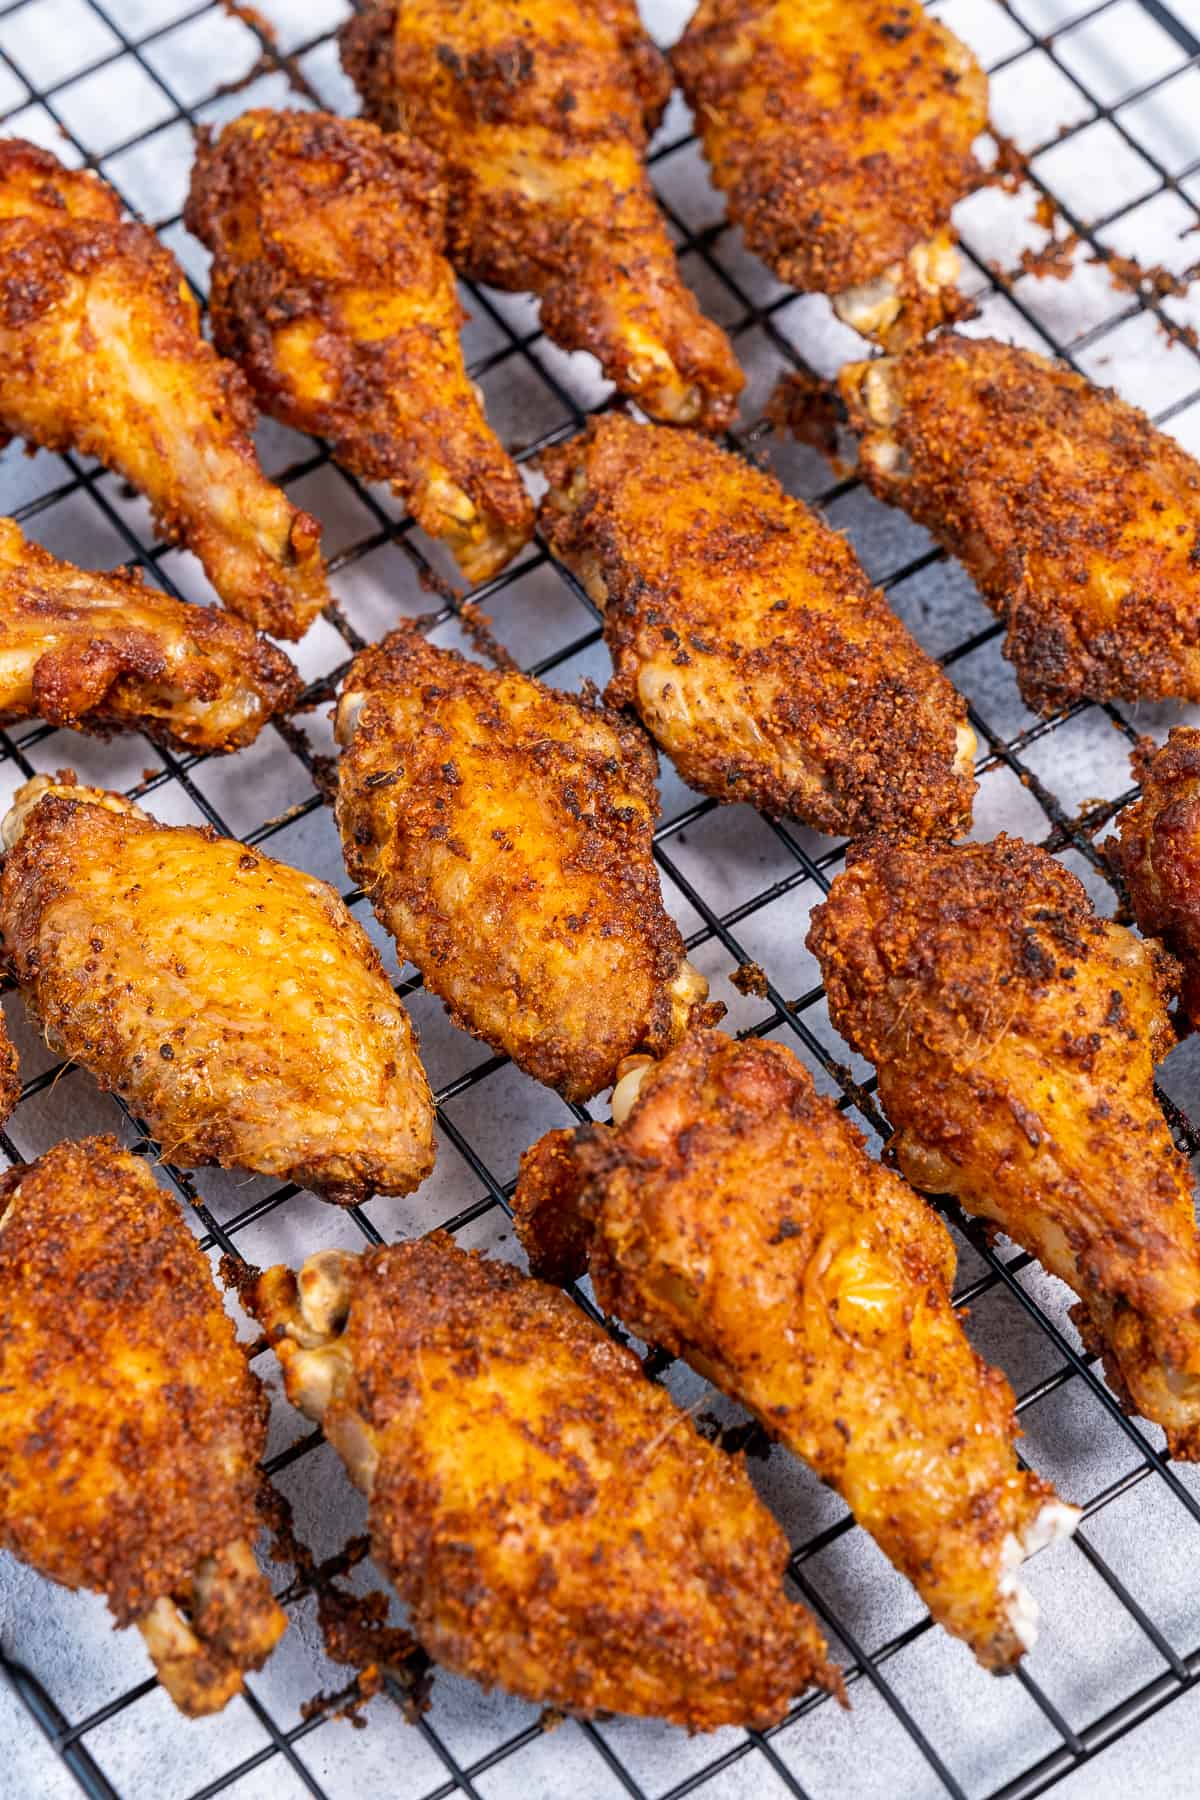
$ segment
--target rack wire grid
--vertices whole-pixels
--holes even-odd
[[[1,1790],[36,1795],[271,1795],[537,1796],[936,1795],[1022,1800],[1064,1782],[1063,1793],[1194,1793],[1195,1690],[1200,1679],[1200,1479],[1165,1461],[1158,1429],[1123,1416],[1066,1319],[1067,1290],[950,1204],[939,1203],[961,1248],[959,1304],[977,1347],[1002,1365],[1017,1389],[1027,1458],[1085,1510],[1075,1542],[1029,1565],[1045,1635],[1012,1681],[995,1682],[939,1630],[835,1497],[779,1448],[751,1471],[790,1533],[795,1589],[826,1624],[854,1706],[848,1717],[821,1695],[806,1695],[773,1731],[695,1737],[643,1720],[549,1723],[533,1708],[438,1672],[429,1711],[413,1726],[386,1694],[372,1702],[365,1732],[303,1708],[316,1689],[343,1687],[347,1671],[324,1661],[310,1596],[278,1568],[293,1625],[274,1657],[218,1720],[182,1722],[151,1678],[136,1633],[113,1634],[99,1598],[64,1593],[7,1560],[0,1589]],[[1192,449],[1200,450],[1200,360],[1186,329],[1200,312],[1150,280],[1131,294],[1084,252],[1047,280],[1019,256],[1047,245],[1045,197],[1094,258],[1107,250],[1178,270],[1194,259],[1200,218],[1200,14],[1194,0],[948,0],[936,9],[990,67],[993,117],[1028,158],[1019,193],[985,187],[957,212],[978,319],[969,326],[1049,350],[1140,404]],[[1133,792],[1127,754],[1136,737],[1189,717],[1188,708],[1078,705],[1046,721],[1021,707],[994,622],[963,575],[920,530],[758,423],[774,379],[793,367],[829,370],[862,347],[818,298],[800,298],[774,281],[726,227],[677,97],[649,159],[687,277],[732,336],[750,381],[734,449],[753,450],[849,537],[902,616],[968,698],[980,748],[976,836],[1014,829],[1058,852],[1108,911],[1115,906],[1096,839]],[[176,252],[202,299],[207,261],[179,223],[195,128],[259,103],[356,109],[333,42],[346,0],[260,0],[254,9],[199,0],[12,0],[0,6],[0,131],[40,140],[69,163],[93,165]],[[286,1185],[170,1166],[116,1099],[52,1060],[10,993],[4,999],[27,1079],[1,1148],[14,1163],[87,1130],[116,1129],[178,1194],[206,1249],[262,1263],[446,1227],[463,1241],[515,1255],[507,1213],[518,1152],[543,1129],[589,1112],[567,1106],[458,1031],[393,956],[391,970],[417,1024],[438,1103],[440,1166],[420,1195],[338,1211]],[[668,902],[737,1031],[782,1037],[879,1144],[886,1134],[869,1075],[832,1030],[805,937],[808,910],[828,889],[844,847],[796,826],[696,797],[664,765],[656,850]],[[0,735],[0,798],[33,773],[64,765],[137,796],[163,819],[203,821],[346,886],[319,761],[332,748],[326,706],[275,726],[235,760],[175,755],[136,737],[101,745],[39,724]],[[450,573],[390,497],[335,468],[323,446],[266,423],[259,444],[268,470],[323,519],[337,602],[298,649],[311,698],[325,698],[354,652],[402,614],[428,613],[430,579]],[[211,599],[194,559],[155,540],[145,505],[86,459],[9,452],[0,464],[0,504],[45,545],[88,566],[134,563],[170,592]],[[529,299],[470,289],[467,349],[493,423],[526,465],[610,397],[590,357],[564,355],[540,335]],[[521,664],[565,687],[607,672],[596,614],[577,585],[535,544],[474,595]],[[363,1510],[327,1446],[277,1402],[267,1467],[317,1552],[327,1555],[362,1525]],[[1188,1119],[1200,1057],[1185,1043],[1162,1069],[1162,1096],[1180,1146],[1195,1155],[1200,1139]],[[677,1363],[664,1377],[676,1396],[725,1420],[741,1416]],[[741,995],[728,978],[749,961],[767,971],[766,998]],[[682,26],[685,4],[642,8],[664,42]],[[437,613],[437,640],[464,643],[457,601]],[[389,956],[359,891],[346,899]]]

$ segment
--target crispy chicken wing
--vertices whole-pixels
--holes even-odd
[[[380,919],[459,1025],[506,1054],[523,1070],[574,1099],[588,1098],[612,1082],[621,1058],[642,1048],[660,1051],[676,1040],[706,1000],[707,984],[686,959],[680,932],[665,910],[650,847],[657,806],[654,753],[639,732],[588,700],[551,690],[519,672],[497,672],[430,644],[410,625],[359,655],[348,672],[336,714],[341,757],[337,816],[350,875],[366,890]]]
[[[287,1623],[252,1555],[267,1406],[214,1284],[207,1260],[176,1208],[139,1161],[108,1136],[60,1144],[31,1165],[10,1168],[0,1179],[0,1545],[55,1582],[104,1594],[119,1626],[137,1623],[162,1682],[179,1709],[192,1716],[218,1711],[242,1687],[244,1672],[261,1667]]]
[[[1151,740],[1145,740],[1134,757],[1134,769],[1142,784],[1142,797],[1118,816],[1119,837],[1108,840],[1104,847],[1113,866],[1124,878],[1137,922],[1144,934],[1160,938],[1181,961],[1183,975],[1180,992],[1183,1008],[1193,1028],[1200,1027],[1200,730],[1180,726],[1171,731],[1166,745],[1156,752]]]
[[[915,0],[702,0],[671,60],[695,119],[716,185],[727,193],[730,217],[743,228],[747,244],[780,278],[804,291],[825,292],[846,324],[890,348],[902,349],[965,309],[955,288],[959,265],[949,224],[951,209],[980,174],[970,148],[987,121],[987,79],[969,49]]]
[[[874,843],[860,849],[814,916],[809,942],[822,964],[833,1022],[855,1049],[875,1063],[900,1167],[916,1187],[952,1194],[1026,1247],[1081,1296],[1072,1315],[1087,1347],[1103,1355],[1109,1383],[1124,1402],[1165,1428],[1172,1455],[1200,1461],[1200,1247],[1187,1162],[1175,1148],[1153,1092],[1153,1065],[1174,1040],[1165,1008],[1177,969],[1165,950],[1096,915],[1081,883],[1046,852],[1004,835],[993,843],[925,848]]]
[[[642,31],[632,0],[375,0],[342,28],[342,57],[371,117],[387,128],[408,131],[442,156],[449,193],[449,255],[462,274],[497,288],[536,293],[545,332],[564,348],[591,350],[610,379],[655,418],[717,430],[732,418],[743,380],[727,338],[702,312],[678,273],[672,246],[643,168],[642,155],[671,89],[667,65]]]
[[[444,539],[471,581],[484,580],[505,564],[532,533],[532,507],[515,466],[484,420],[478,391],[468,377],[457,333],[462,316],[450,267],[444,258],[445,196],[436,158],[420,142],[384,134],[372,124],[320,114],[259,109],[227,125],[217,141],[202,133],[184,222],[214,253],[211,308],[216,346],[240,365],[263,409],[292,427],[331,439],[337,458],[366,481],[387,481],[430,535]]]
[[[290,1180],[345,1205],[376,1193],[408,1193],[430,1172],[434,1156],[431,1100],[410,1024],[367,937],[329,885],[204,828],[163,826],[117,794],[70,785],[69,771],[57,784],[39,776],[22,788],[2,828],[8,853],[0,886],[2,935],[25,1001],[53,1047],[122,1095],[163,1146],[165,1158],[187,1166],[238,1166]]]
[[[975,739],[966,722],[966,705],[873,588],[847,543],[768,475],[697,436],[638,425],[619,415],[604,415],[580,437],[546,452],[541,462],[550,484],[538,521],[548,542],[605,612],[605,633],[616,669],[607,700],[634,708],[688,783],[722,801],[751,801],[773,815],[792,814],[826,833],[858,833],[883,824],[920,833],[957,831],[970,821]]]
[[[411,1628],[431,1656],[448,1669],[584,1716],[602,1709],[661,1717],[699,1731],[731,1723],[764,1727],[782,1717],[792,1696],[810,1683],[841,1693],[816,1624],[782,1592],[787,1543],[754,1494],[741,1462],[706,1444],[664,1391],[647,1380],[634,1354],[610,1341],[566,1296],[508,1266],[465,1253],[442,1233],[358,1257],[334,1250],[311,1257],[297,1276],[282,1266],[265,1273],[251,1302],[273,1339],[292,1402],[321,1424],[369,1500],[372,1552],[410,1610]]]
[[[197,554],[220,597],[232,611],[280,637],[299,637],[329,597],[319,546],[320,525],[262,476],[251,439],[255,419],[242,376],[201,337],[198,310],[176,262],[147,227],[122,219],[116,195],[93,174],[64,169],[51,154],[19,139],[0,140],[0,436],[16,436],[53,450],[75,449],[117,471],[147,496],[162,530]]]

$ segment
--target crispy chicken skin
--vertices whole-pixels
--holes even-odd
[[[643,167],[643,153],[670,91],[669,68],[641,29],[634,0],[376,0],[343,27],[341,56],[370,116],[387,129],[408,131],[443,157],[449,196],[449,255],[462,274],[502,290],[530,290],[539,298],[543,329],[560,346],[592,351],[611,380],[656,419],[718,431],[734,414],[743,378],[725,334],[703,315],[676,267],[673,248]]]
[[[781,279],[804,291],[826,292],[843,321],[889,348],[902,349],[965,309],[954,285],[959,267],[949,223],[952,205],[969,192],[979,173],[970,147],[987,122],[987,78],[968,49],[915,0],[702,0],[671,60],[695,119],[715,184],[727,194],[730,215],[754,250]]]
[[[859,473],[877,496],[901,507],[958,556],[1007,629],[1005,647],[1025,702],[1046,714],[1075,700],[1200,698],[1200,570],[1195,559],[1200,466],[1140,412],[1069,370],[1031,352],[1002,343],[947,334],[904,357],[847,365],[837,379],[853,427],[861,436]]]
[[[379,918],[458,1024],[570,1099],[586,1099],[613,1082],[621,1058],[641,1049],[659,1052],[680,1037],[706,1000],[707,984],[686,959],[680,931],[665,911],[650,844],[658,809],[653,751],[637,729],[585,699],[552,690],[517,672],[497,672],[429,644],[415,626],[406,626],[357,657],[346,678],[335,719],[341,755],[337,817],[350,876],[365,889]]]
[[[1104,845],[1110,863],[1125,881],[1136,921],[1144,934],[1161,939],[1179,959],[1183,971],[1180,994],[1184,1011],[1193,1028],[1200,1027],[1200,730],[1181,726],[1171,730],[1166,744],[1157,752],[1152,740],[1144,739],[1134,757],[1134,772],[1143,785],[1140,799],[1120,812],[1117,836]]]
[[[583,435],[543,454],[542,466],[550,485],[538,519],[546,540],[601,608],[615,675],[606,695],[612,706],[632,707],[689,784],[723,802],[750,801],[773,815],[791,814],[828,833],[859,833],[882,825],[919,833],[954,833],[970,822],[975,738],[966,723],[966,705],[873,588],[847,543],[768,475],[695,435],[645,426],[611,413],[593,421]]]
[[[855,1050],[874,1061],[900,1167],[917,1188],[954,1194],[966,1208],[993,1221],[1078,1292],[1073,1316],[1087,1348],[1103,1355],[1108,1382],[1125,1404],[1164,1427],[1173,1456],[1200,1461],[1200,1250],[1188,1164],[1175,1147],[1153,1092],[1153,1064],[1174,1041],[1166,1010],[1178,969],[1162,947],[1095,915],[1082,884],[1045,851],[1003,835],[991,844],[921,847],[874,843],[859,847],[814,918],[808,942],[821,961],[833,1023]]]
[[[787,1542],[758,1500],[740,1462],[706,1443],[630,1351],[615,1344],[563,1294],[503,1264],[465,1253],[440,1234],[356,1256],[334,1250],[309,1258],[298,1277],[282,1266],[261,1276],[253,1305],[276,1346],[290,1399],[323,1428],[369,1500],[372,1553],[410,1611],[410,1628],[444,1668],[586,1717],[600,1710],[655,1716],[701,1731],[732,1723],[764,1728],[782,1718],[792,1697],[810,1683],[841,1693],[813,1618],[783,1595]]]
[[[469,579],[480,582],[498,571],[532,534],[532,507],[515,466],[486,423],[477,390],[468,378],[457,333],[462,317],[451,268],[444,257],[445,193],[435,156],[417,141],[386,135],[370,123],[305,112],[259,110],[226,125],[218,140],[202,131],[184,222],[214,253],[211,306],[215,342],[244,372],[261,407],[286,425],[331,439],[337,458],[366,481],[387,481],[430,535],[445,540]]]
[[[218,609],[183,603],[144,583],[137,572],[86,573],[26,540],[15,522],[0,518],[0,726],[40,716],[51,724],[106,735],[119,730],[142,730],[163,743],[186,750],[229,751],[251,744],[273,714],[287,710],[300,694],[300,677],[287,657],[244,622]]]
[[[298,638],[329,598],[316,519],[296,509],[259,469],[251,437],[256,418],[243,379],[201,336],[198,309],[175,260],[147,227],[121,218],[118,198],[97,176],[63,168],[51,154],[20,139],[0,140],[0,438],[17,437],[52,450],[74,449],[116,471],[147,495],[161,530],[196,554],[229,610],[280,637]]]
[[[407,1194],[430,1172],[434,1156],[431,1100],[410,1024],[367,936],[329,885],[204,828],[164,826],[118,795],[42,777],[20,789],[2,830],[9,849],[0,885],[2,937],[27,1006],[41,1024],[48,1044],[121,1094],[161,1144],[165,1158],[185,1166],[237,1166],[289,1180],[345,1205],[378,1193]]]
[[[6,1298],[0,1323],[0,1546],[55,1582],[104,1594],[119,1627],[137,1623],[163,1685],[182,1712],[194,1716],[215,1712],[243,1687],[243,1674],[262,1665],[287,1623],[252,1555],[267,1407],[195,1237],[143,1164],[107,1135],[60,1144],[33,1163],[0,1174],[0,1283]]]

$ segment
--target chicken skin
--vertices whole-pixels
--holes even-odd
[[[654,418],[716,431],[731,421],[744,380],[725,334],[704,316],[676,268],[674,251],[643,167],[643,154],[670,92],[669,67],[642,31],[634,0],[375,0],[342,28],[342,58],[369,115],[386,129],[410,132],[442,157],[449,194],[449,256],[462,275],[501,290],[531,290],[538,297],[544,331],[565,349],[592,351],[611,380]]]
[[[538,521],[548,543],[604,612],[604,629],[616,672],[606,695],[611,705],[633,708],[690,785],[722,802],[749,801],[774,816],[789,814],[824,832],[857,834],[878,827],[952,835],[970,822],[975,738],[966,722],[966,704],[889,609],[844,540],[764,472],[694,435],[644,426],[612,413],[593,421],[583,435],[544,454],[541,464],[550,484]]]
[[[431,1100],[410,1024],[367,937],[330,886],[207,829],[162,825],[118,794],[74,786],[68,773],[56,783],[39,776],[20,789],[2,830],[8,853],[0,885],[2,937],[27,1006],[42,1027],[48,1044],[121,1095],[161,1144],[164,1158],[185,1166],[238,1166],[312,1188],[328,1200],[347,1205],[378,1193],[407,1194],[430,1172],[434,1156]]]
[[[1169,953],[1094,913],[1082,884],[1046,852],[1004,835],[991,844],[927,847],[871,844],[859,849],[814,917],[808,943],[821,961],[833,1022],[852,1047],[877,1065],[880,1099],[896,1131],[893,1146],[903,1173],[921,1190],[946,1192],[1002,1228],[1080,1295],[1072,1316],[1088,1349],[1102,1356],[1110,1385],[1125,1405],[1164,1427],[1172,1456],[1200,1461],[1200,1250],[1188,1164],[1175,1147],[1153,1092],[1154,1063],[1174,1041],[1166,1010],[1177,971]]]
[[[601,1710],[655,1716],[700,1731],[730,1724],[764,1727],[781,1719],[792,1697],[810,1683],[841,1693],[814,1620],[782,1591],[787,1542],[755,1495],[741,1461],[706,1443],[630,1351],[615,1344],[564,1295],[511,1267],[464,1252],[441,1234],[356,1256],[333,1250],[309,1258],[298,1276],[280,1266],[262,1276],[250,1301],[274,1342],[290,1400],[320,1424],[369,1500],[372,1552],[410,1612],[410,1629],[444,1668],[586,1717]]]
[[[714,182],[727,195],[730,217],[744,232],[746,243],[781,279],[804,291],[827,293],[842,321],[891,349],[902,349],[965,309],[955,287],[959,264],[949,223],[952,206],[969,192],[980,174],[970,147],[987,123],[987,81],[972,52],[915,0],[702,0],[671,60],[694,117]]]
[[[301,681],[289,658],[245,623],[215,608],[185,604],[145,584],[137,573],[93,574],[60,561],[26,539],[13,521],[0,518],[0,726],[40,716],[50,724],[105,735],[117,730],[138,730],[182,750],[229,751],[251,744],[272,715],[287,710],[298,697]]]
[[[194,1235],[143,1164],[107,1135],[57,1145],[36,1162],[0,1174],[0,1282],[6,1299],[0,1324],[0,1546],[58,1584],[103,1593],[119,1627],[137,1623],[163,1685],[180,1711],[193,1717],[218,1711],[243,1687],[243,1674],[262,1665],[287,1623],[252,1555],[268,1409]]]
[[[329,597],[316,519],[296,508],[260,471],[251,438],[255,417],[242,376],[201,337],[198,310],[175,260],[146,226],[122,219],[116,195],[93,174],[64,169],[51,154],[19,139],[0,140],[0,442],[15,436],[51,450],[77,450],[121,474],[149,498],[160,530],[195,553],[227,608],[278,637],[299,638]]]
[[[1192,1028],[1200,1027],[1200,730],[1177,726],[1159,751],[1146,739],[1134,755],[1134,770],[1143,785],[1141,799],[1121,812],[1118,822],[1119,837],[1108,840],[1104,847],[1111,865],[1124,879],[1137,923],[1144,934],[1161,939],[1182,965],[1181,1003]]]
[[[214,252],[211,309],[216,346],[241,366],[261,407],[287,425],[331,440],[336,458],[366,481],[388,481],[426,531],[447,543],[469,580],[483,581],[504,565],[532,534],[532,507],[515,466],[484,420],[478,392],[468,378],[457,333],[462,314],[444,247],[446,201],[436,159],[422,144],[326,114],[255,110],[228,125],[217,140],[201,135],[184,222]]]
[[[521,673],[491,670],[431,644],[411,625],[362,653],[350,667],[337,709],[336,732],[342,746],[336,813],[350,876],[365,889],[379,918],[458,1024],[570,1099],[586,1099],[612,1083],[621,1059],[634,1051],[666,1049],[704,1009],[708,984],[686,959],[680,931],[665,911],[651,847],[657,808],[654,753],[639,732],[588,700],[551,690]]]

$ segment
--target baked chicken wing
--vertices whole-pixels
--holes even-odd
[[[987,122],[987,79],[969,49],[915,0],[702,0],[672,58],[717,186],[727,194],[731,219],[742,227],[747,244],[783,280],[802,290],[828,293],[839,317],[859,332],[891,348],[903,348],[964,309],[955,287],[959,264],[949,223],[952,206],[969,192],[979,174],[970,147]]]
[[[444,539],[471,581],[484,580],[504,565],[532,533],[532,507],[516,468],[485,422],[478,391],[467,376],[458,335],[461,314],[451,269],[444,257],[445,195],[436,158],[419,142],[385,134],[370,123],[305,112],[255,110],[226,126],[217,141],[202,133],[184,222],[214,253],[210,312],[217,347],[240,364],[262,409],[295,428],[331,439],[337,459],[367,481],[387,481],[430,535]]]
[[[121,1095],[161,1144],[165,1158],[186,1166],[239,1166],[311,1188],[343,1205],[380,1193],[409,1193],[429,1173],[434,1156],[431,1100],[411,1027],[370,941],[329,885],[207,829],[163,825],[117,794],[72,785],[69,774],[56,783],[41,775],[20,789],[2,830],[8,853],[0,885],[2,937],[25,1001],[52,1047]]]
[[[632,707],[689,784],[723,802],[750,801],[773,815],[791,814],[826,832],[855,834],[880,826],[953,834],[971,818],[974,740],[962,700],[873,588],[847,543],[769,476],[697,436],[645,426],[611,413],[593,421],[583,435],[545,453],[541,462],[550,484],[538,521],[547,541],[601,609],[616,673],[606,695],[612,705]]]
[[[256,420],[242,376],[201,337],[198,310],[176,261],[147,227],[121,218],[118,198],[97,176],[63,168],[51,154],[22,140],[0,140],[0,440],[15,436],[52,450],[74,449],[116,471],[147,495],[161,529],[196,554],[228,608],[279,637],[298,638],[329,598],[316,519],[296,509],[259,469],[251,437]]]
[[[585,1099],[613,1082],[621,1058],[640,1049],[660,1051],[680,1037],[707,997],[707,983],[686,959],[680,932],[665,910],[650,845],[657,808],[654,753],[639,732],[588,700],[551,690],[519,672],[498,672],[431,645],[410,625],[359,655],[346,677],[335,719],[341,754],[337,816],[350,875],[365,889],[379,918],[459,1025],[511,1057],[520,1068],[573,1099]]]
[[[138,1159],[107,1136],[60,1144],[31,1165],[9,1168],[0,1178],[0,1546],[58,1584],[103,1593],[119,1627],[137,1623],[163,1685],[182,1712],[195,1716],[219,1711],[242,1687],[245,1672],[261,1667],[287,1623],[252,1555],[267,1408],[201,1250],[177,1209]]]
[[[564,1295],[508,1266],[465,1253],[442,1233],[357,1256],[331,1250],[308,1259],[298,1277],[282,1266],[265,1273],[251,1302],[276,1346],[290,1400],[321,1425],[369,1500],[372,1551],[410,1611],[410,1627],[431,1657],[447,1669],[584,1716],[603,1710],[657,1716],[699,1731],[730,1723],[764,1727],[782,1717],[792,1696],[810,1683],[841,1692],[814,1620],[783,1594],[787,1541],[757,1499],[740,1461],[705,1443],[663,1390],[647,1380],[634,1354],[616,1345]]]
[[[876,843],[859,849],[814,917],[808,943],[821,960],[833,1023],[852,1046],[875,1064],[900,1166],[917,1188],[954,1194],[967,1209],[991,1219],[1080,1295],[1073,1316],[1087,1348],[1102,1355],[1110,1386],[1127,1405],[1164,1427],[1172,1455],[1200,1461],[1200,1248],[1187,1162],[1175,1148],[1153,1092],[1153,1063],[1174,1041],[1166,1010],[1177,968],[1167,952],[1094,913],[1082,884],[1047,852],[1003,835],[992,843],[929,848]]]
[[[1171,731],[1167,742],[1156,754],[1152,742],[1145,741],[1134,758],[1135,771],[1142,783],[1141,799],[1121,812],[1118,822],[1119,835],[1104,845],[1110,862],[1125,881],[1137,924],[1145,934],[1161,939],[1182,963],[1181,1003],[1193,1028],[1200,1026],[1200,730],[1180,726]]]
[[[462,274],[502,290],[530,290],[539,298],[543,328],[563,348],[591,350],[615,385],[656,418],[716,430],[731,420],[743,379],[727,339],[702,313],[676,268],[674,252],[641,160],[671,88],[668,67],[642,29],[632,0],[374,0],[342,28],[342,58],[371,118],[422,140],[442,157],[449,191],[449,255]]]

